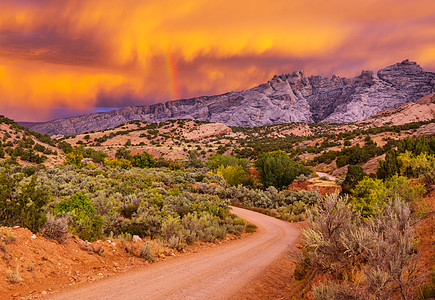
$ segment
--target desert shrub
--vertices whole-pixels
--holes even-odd
[[[296,181],[301,182],[305,182],[310,178],[304,174],[302,174],[295,178]]]
[[[256,232],[257,228],[258,227],[254,224],[247,224],[246,227],[245,232],[247,233],[251,233]]]
[[[432,269],[431,281],[419,287],[417,294],[417,299],[431,299],[435,298],[435,266],[433,266]]]
[[[90,216],[86,216],[78,220],[76,224],[74,229],[75,231],[81,239],[89,241],[94,241],[102,237],[102,231],[104,223],[104,220],[102,216],[96,215],[91,217]]]
[[[311,270],[329,273],[337,280],[347,278],[354,289],[351,295],[363,298],[388,299],[400,294],[405,299],[410,299],[415,293],[415,289],[420,279],[417,271],[415,241],[412,224],[414,224],[408,204],[397,200],[390,201],[370,219],[365,220],[347,204],[347,199],[334,194],[326,197],[324,201],[310,218],[309,228],[303,231],[304,241],[304,252],[307,258],[303,262],[307,264]],[[315,292],[324,295],[334,295],[337,286],[323,286]]]
[[[182,235],[181,229],[182,227],[179,217],[176,217],[170,216],[163,222],[161,232],[162,237],[166,240],[168,240],[173,236],[177,236]]]
[[[4,171],[0,173],[0,224],[8,227],[19,226],[25,227],[36,233],[45,222],[46,218],[44,210],[44,206],[49,202],[49,195],[46,191],[36,186],[36,177],[32,176],[28,182],[23,182],[20,187],[19,180],[20,178]]]
[[[223,166],[225,168],[229,166],[240,166],[242,167],[244,171],[248,171],[249,167],[249,161],[246,159],[237,158],[236,156],[230,155],[213,154],[213,155],[208,158],[206,162],[207,167],[211,170],[216,171],[219,167]]]
[[[247,225],[246,224],[244,220],[233,214],[225,218],[225,227],[227,232],[232,234],[239,235],[245,230]]]
[[[54,213],[58,214],[61,213],[66,213],[70,212],[74,213],[73,228],[74,232],[77,233],[80,238],[91,241],[98,239],[102,236],[102,229],[104,224],[104,220],[102,216],[95,215],[95,209],[93,205],[88,196],[81,193],[76,193],[69,198],[56,204],[54,208]]]
[[[69,231],[68,224],[68,220],[65,218],[59,218],[57,219],[50,215],[49,215],[47,220],[43,227],[42,228],[41,232],[44,237],[55,240],[60,243],[63,243],[67,238]]]
[[[350,286],[346,283],[339,284],[339,283],[332,281],[328,281],[325,283],[321,283],[318,285],[313,287],[313,295],[314,299],[319,300],[341,299],[345,299],[349,300],[353,299],[357,299],[351,290]]]
[[[141,246],[140,251],[140,257],[146,260],[151,263],[154,263],[156,259],[151,249],[151,247],[148,243],[146,246]]]
[[[128,169],[88,166],[80,169],[70,164],[48,169],[35,167],[30,177],[24,174],[24,168],[0,169],[0,197],[0,202],[0,223],[30,227],[36,232],[45,222],[47,213],[58,219],[65,218],[70,226],[70,232],[86,240],[93,240],[101,238],[103,234],[117,236],[129,236],[136,234],[142,237],[160,238],[180,249],[186,245],[198,241],[213,241],[217,238],[223,238],[228,231],[237,234],[244,230],[246,224],[241,224],[239,219],[229,216],[228,199],[218,197],[215,191],[226,181],[218,174],[208,174],[206,170],[196,170],[192,172],[152,168],[143,169],[137,168]],[[169,234],[170,227],[168,221],[171,217],[176,219],[179,227],[174,234]],[[55,225],[51,219],[46,223],[47,231]],[[12,201],[7,201],[12,196]]]
[[[330,195],[325,198],[315,211],[315,214],[310,217],[309,224],[309,229],[303,231],[302,233],[305,240],[305,251],[309,259],[311,268],[321,270],[328,270],[332,272],[337,272],[354,263],[346,251],[346,246],[340,242],[340,237],[346,235],[350,234],[352,220],[354,213],[352,208],[347,205],[347,198],[334,195]]]
[[[242,186],[238,186],[236,187],[229,187],[225,189],[215,190],[213,192],[223,199],[228,199],[234,204],[238,206],[263,208],[261,212],[266,213],[284,220],[294,222],[302,221],[306,218],[306,214],[309,209],[320,201],[321,196],[317,190],[308,191],[304,190],[296,191],[289,190],[279,191],[272,186],[265,191],[256,189],[252,189]]]
[[[6,272],[6,279],[7,279],[9,283],[16,284],[17,284],[23,280],[20,274],[19,270],[19,266],[17,265],[14,271],[9,268],[8,269]]]

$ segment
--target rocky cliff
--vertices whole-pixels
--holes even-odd
[[[401,125],[413,122],[427,121],[431,120],[435,118],[435,95],[431,94],[425,96],[419,100],[415,103],[411,102],[408,102],[402,105],[398,108],[389,110],[384,110],[377,113],[371,117],[357,123],[361,124],[370,124],[371,127],[378,127],[388,125]]]
[[[406,60],[382,69],[375,73],[371,71],[364,71],[358,76],[354,78],[342,78],[334,75],[330,78],[319,76],[306,77],[302,70],[291,73],[277,75],[267,82],[251,89],[239,92],[231,92],[220,95],[199,97],[172,101],[146,106],[133,106],[103,113],[98,113],[56,120],[30,126],[32,130],[51,135],[70,135],[82,133],[87,131],[107,129],[134,120],[139,120],[151,122],[159,122],[171,119],[192,119],[223,123],[232,126],[257,126],[293,122],[350,122],[362,120],[373,115],[382,110],[396,108],[407,102],[414,102],[424,96],[435,92],[435,73],[424,71],[417,63]]]

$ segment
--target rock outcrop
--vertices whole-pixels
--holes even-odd
[[[413,122],[427,121],[431,120],[435,118],[435,95],[430,94],[419,99],[416,103],[408,102],[400,106],[399,108],[390,110],[384,110],[375,114],[371,117],[357,123],[364,124],[370,124],[371,127],[377,127],[387,125],[401,125]]]
[[[221,95],[207,96],[178,100],[146,106],[133,106],[102,113],[98,113],[75,117],[60,119],[30,126],[32,130],[51,135],[72,135],[94,130],[100,130],[114,127],[132,120],[140,120],[150,122],[159,122],[171,119],[192,119],[223,123],[229,126],[258,126],[294,122],[352,122],[362,120],[386,109],[394,109],[407,102],[414,102],[424,96],[435,92],[435,73],[424,71],[417,63],[406,60],[380,70],[376,73],[369,71],[364,71],[358,76],[354,78],[342,78],[334,75],[330,78],[319,76],[306,77],[302,70],[287,74],[276,75],[269,81],[251,89],[239,92],[231,92]]]

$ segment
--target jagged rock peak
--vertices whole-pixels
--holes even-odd
[[[219,95],[198,97],[178,100],[146,106],[128,107],[114,111],[56,120],[31,126],[33,130],[52,135],[72,135],[94,130],[100,130],[114,127],[129,121],[138,120],[149,122],[161,122],[170,119],[192,119],[223,123],[230,126],[258,126],[294,122],[351,122],[363,120],[384,109],[395,109],[407,102],[415,102],[423,96],[435,93],[435,73],[425,71],[415,62],[405,60],[374,72],[370,71],[362,71],[360,75],[353,78],[344,78],[334,75],[330,78],[319,75],[306,77],[302,70],[276,75],[270,80],[251,89],[238,92],[232,92]]]

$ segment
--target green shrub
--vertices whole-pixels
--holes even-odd
[[[118,167],[124,169],[130,169],[132,166],[131,161],[126,159],[121,158],[119,159],[116,158],[114,159],[105,158],[104,161],[104,165],[111,168],[116,168]]]
[[[245,233],[252,233],[257,231],[257,226],[254,224],[247,224],[246,227],[245,231],[247,232]]]
[[[64,164],[69,165],[74,165],[78,167],[83,167],[83,162],[82,164],[83,156],[82,152],[78,149],[76,149],[78,148],[74,149],[66,155],[66,156]]]
[[[148,152],[144,151],[143,153],[135,155],[132,158],[132,165],[135,167],[144,168],[153,167],[155,163],[155,160]]]
[[[141,246],[140,251],[140,257],[146,260],[151,263],[154,263],[156,259],[151,249],[151,246],[147,244],[146,246]]]
[[[19,226],[25,227],[36,233],[44,224],[46,220],[46,216],[43,207],[49,202],[49,195],[46,190],[37,187],[36,180],[36,176],[32,176],[29,183],[23,183],[21,187],[18,187],[18,180],[17,176],[12,176],[5,172],[0,172],[0,224],[8,227]]]
[[[345,179],[342,183],[342,193],[345,194],[350,194],[357,184],[367,175],[364,171],[362,167],[358,165],[349,165]]]
[[[275,151],[277,152],[272,152],[261,155],[256,162],[256,167],[258,171],[258,174],[260,181],[265,187],[274,186],[277,188],[282,188],[287,186],[291,184],[294,179],[301,174],[308,175],[312,172],[305,167],[296,163],[291,159],[289,155],[282,151]]]
[[[97,239],[102,237],[102,229],[104,224],[104,220],[102,216],[95,215],[95,209],[93,205],[88,196],[81,193],[76,193],[66,200],[60,202],[55,205],[54,210],[55,214],[71,212],[75,214],[73,228],[75,233],[77,233],[80,238],[84,240],[93,241]]]
[[[384,181],[367,177],[360,181],[355,187],[352,193],[350,200],[361,213],[363,217],[367,218],[375,214],[378,209],[382,209],[386,203],[397,199],[408,202],[419,199],[424,194],[424,187],[420,184],[412,185],[409,179],[405,177],[396,175]]]
[[[77,218],[80,219],[86,216],[94,215],[95,209],[93,205],[88,196],[78,192],[70,197],[69,199],[60,202],[55,205],[54,209],[54,213],[58,214],[62,212],[74,212]]]
[[[244,171],[248,171],[249,167],[249,161],[245,159],[241,159],[231,155],[214,154],[208,158],[206,164],[209,169],[214,171],[218,169],[218,168],[222,166],[225,168],[229,166],[240,166],[242,167]]]
[[[385,179],[393,176],[399,173],[399,166],[395,150],[390,150],[386,152],[385,160],[381,160],[378,162],[376,174],[377,178],[381,179]]]

